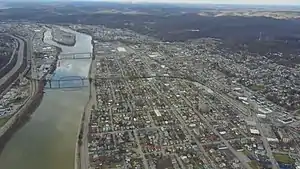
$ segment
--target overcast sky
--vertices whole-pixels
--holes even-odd
[[[265,4],[270,5],[300,5],[300,0],[150,0],[152,1],[148,0],[104,0],[104,1],[127,2],[156,2],[154,3],[161,2],[166,2],[173,3],[171,2],[184,3],[201,3],[218,4],[257,4],[261,5]],[[92,0],[95,1],[102,1],[100,0]]]

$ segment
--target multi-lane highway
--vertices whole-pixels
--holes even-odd
[[[24,46],[25,44],[23,40],[19,38],[14,36],[19,42],[19,46],[17,63],[16,64],[4,77],[0,79],[0,86],[4,86],[6,89],[2,90],[4,91],[9,90],[11,85],[17,80],[18,80],[18,76],[14,75],[18,73],[22,75],[23,76],[24,76],[26,72],[26,68],[23,64],[25,60],[24,61],[25,56],[29,56],[31,56],[31,55],[30,51],[32,50],[26,50],[26,54],[24,57]],[[22,112],[26,110],[31,103],[30,101],[34,95],[36,89],[31,81],[30,85],[30,89],[31,95],[25,100],[23,104],[20,108],[15,114],[4,126],[0,128],[0,137],[5,133],[6,133],[9,128],[14,124],[20,115],[19,111],[20,112]],[[9,82],[10,81],[13,83],[9,83],[9,86],[5,87],[5,83]],[[22,68],[22,64],[25,70],[20,69]],[[28,49],[28,45],[30,44],[27,44],[27,49]]]
[[[0,77],[1,79],[4,75],[5,76],[6,73],[9,73],[7,72],[11,70],[9,70],[12,65],[15,65],[17,59],[17,55],[16,57],[15,55],[18,50],[18,48],[19,44],[17,42],[17,46],[13,49],[13,51],[9,60],[4,66],[0,68]],[[9,35],[7,35],[11,37],[13,36]]]
[[[4,85],[8,79],[17,73],[21,67],[24,61],[24,41],[21,39],[17,37],[13,36],[15,38],[19,41],[19,45],[20,45],[19,47],[17,61],[15,65],[5,76],[0,79],[0,86]]]

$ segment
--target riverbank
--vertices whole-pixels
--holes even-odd
[[[45,86],[45,93],[44,93],[40,104],[33,114],[31,116],[29,121],[20,129],[11,138],[7,143],[0,156],[1,168],[18,169],[41,169],[74,169],[74,157],[76,146],[78,129],[80,128],[81,117],[84,111],[84,107],[88,100],[89,94],[88,88],[69,89],[47,90],[48,86]],[[68,77],[77,76],[84,77],[88,76],[91,59],[64,59],[58,61],[56,69],[53,74],[53,78]],[[52,40],[50,29],[48,29],[44,35],[44,42],[50,45],[59,47],[62,49],[61,56],[65,53],[92,53],[91,37],[84,34],[79,33],[66,29],[66,31],[76,34],[77,42],[74,47],[71,47],[60,45]],[[78,85],[77,81],[72,82],[61,82],[64,84],[74,86]],[[52,63],[55,58],[51,61]]]
[[[30,87],[31,85],[31,94],[18,109],[14,115],[2,126],[0,136],[0,155],[6,144],[10,139],[13,135],[16,132],[21,128],[29,121],[32,114],[39,106],[42,101],[43,97],[43,93],[44,87],[46,84],[44,80],[47,74],[53,73],[55,71],[58,58],[58,55],[61,53],[62,49],[57,47],[56,46],[57,50],[56,57],[55,61],[51,64],[51,67],[48,73],[45,74],[40,81],[31,79]],[[32,56],[28,56],[30,52],[27,50],[31,47],[29,47],[27,42],[23,39],[24,43],[24,60],[20,68],[19,67],[19,71],[26,65],[22,75],[24,77],[28,76],[31,67],[30,64],[27,64],[28,58],[26,57],[30,57]],[[11,83],[11,78],[14,78],[12,77],[8,79],[6,83]]]
[[[74,34],[67,32],[64,31],[58,28],[52,28],[51,30],[52,40],[57,43],[61,45],[70,46],[74,46],[76,43],[76,36]]]
[[[5,81],[1,82],[0,87],[0,93],[2,93],[18,78],[20,74],[24,74],[25,71],[25,74],[27,70],[26,69],[28,65],[27,62],[27,53],[26,55],[27,49],[27,42],[23,39],[20,37],[14,36],[19,40],[17,41],[22,41],[23,45],[23,51],[21,52],[22,58],[19,58],[20,53],[19,49],[21,48],[21,42],[18,42],[18,44],[19,44],[17,48],[18,52],[18,55],[16,63],[14,66],[5,76],[9,76]]]
[[[17,59],[18,55],[17,56],[16,51],[18,51],[20,44],[20,42],[14,37],[8,34],[6,34],[0,33],[0,35],[3,35],[10,36],[16,40],[17,42],[17,47],[15,48],[14,49],[12,53],[10,58],[6,64],[0,68],[0,78],[3,78],[16,64],[17,63]]]
[[[12,121],[8,128],[0,138],[0,154],[1,154],[6,144],[11,138],[14,134],[16,132],[26,124],[30,119],[31,115],[37,108],[40,104],[43,98],[43,91],[42,93],[43,87],[43,83],[38,83],[38,86],[35,86],[36,88],[32,96],[26,100],[23,106],[21,106],[17,113],[12,117],[11,118]]]
[[[59,46],[54,46],[56,49],[55,59],[50,66],[50,68],[48,72],[41,78],[44,83],[45,86],[47,82],[46,76],[54,73],[57,67],[57,63],[59,59],[59,56],[62,52],[62,48],[58,47]],[[46,43],[45,40],[45,36],[46,30],[43,30],[42,34],[43,34],[42,42],[45,43]]]
[[[57,51],[56,54],[55,59],[52,63],[50,67],[50,69],[46,75],[51,74],[53,74],[55,71],[57,67],[57,63],[59,59],[59,55],[61,54],[62,50],[60,47],[55,46]],[[42,79],[44,80],[45,79],[45,75]]]
[[[49,71],[50,72],[46,74],[53,74],[53,73],[56,69],[58,58],[59,60],[59,55],[61,54],[62,50],[63,49],[57,46],[53,46],[56,48],[55,60],[51,65],[51,67],[55,67],[53,68]],[[42,42],[45,43],[45,36],[46,30],[43,30],[42,32],[43,36],[42,38]],[[47,26],[46,28],[48,28]]]
[[[53,38],[52,39],[53,41],[61,45],[68,46],[74,46],[76,44],[76,40],[73,44],[73,42],[68,43],[70,42],[61,41],[57,39]]]
[[[22,38],[17,36],[13,36],[18,40],[17,52],[18,51],[16,63],[17,65],[14,66],[11,71],[14,71],[12,70],[17,68],[14,67],[19,66],[16,71],[11,75],[7,74],[4,75],[7,76],[8,76],[5,81],[1,83],[0,88],[0,93],[2,94],[8,92],[11,88],[19,79],[20,75],[24,77],[29,71],[30,69],[30,65],[27,64],[27,46],[28,45],[26,41]],[[0,127],[0,139],[3,134],[4,134],[6,130],[9,126],[7,123],[9,123],[14,115],[10,115],[10,116],[3,120],[3,118],[1,118],[2,121]],[[24,51],[19,51],[20,49],[21,47],[23,50]]]
[[[34,109],[34,106],[39,104],[34,104],[34,102],[38,101],[38,97],[30,97],[25,100],[25,101],[22,106],[20,106],[14,115],[1,127],[0,138],[0,155],[5,145],[16,131],[23,125],[27,118],[23,118],[27,116],[31,109]],[[18,80],[19,72],[21,71],[24,78],[29,72],[31,67],[27,64],[28,56],[28,44],[26,40],[22,39],[24,43],[23,55],[24,58],[22,64],[16,73],[7,80],[4,85],[6,84],[10,84],[15,81]],[[35,88],[31,86],[32,89],[31,92],[36,91],[36,88]],[[31,96],[35,96],[32,92]]]
[[[92,35],[90,35],[92,38],[91,42],[93,49],[92,54],[92,58],[88,74],[89,80],[89,99],[86,104],[84,108],[84,110],[81,117],[80,126],[78,129],[77,136],[75,151],[74,169],[84,169],[80,166],[82,166],[82,161],[83,155],[81,152],[81,150],[83,142],[84,132],[85,122],[86,120],[90,121],[87,119],[87,112],[92,110],[91,109],[92,105],[91,105],[93,97],[92,96],[92,90],[93,84],[91,78],[93,78],[92,75],[93,63],[95,60],[94,43],[94,39]],[[89,114],[88,117],[89,119]],[[76,31],[75,29],[74,31]]]

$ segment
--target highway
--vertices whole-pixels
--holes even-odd
[[[268,142],[258,118],[257,119],[256,113],[252,113],[250,109],[245,107],[242,103],[236,101],[227,96],[228,95],[216,93],[218,97],[222,98],[225,101],[233,107],[235,108],[246,116],[248,116],[252,115],[252,118],[255,120],[257,129],[260,131],[261,139],[266,150],[268,156],[272,164],[272,169],[279,169],[279,166],[273,155],[272,151]],[[255,110],[258,110],[258,106],[256,104],[254,105],[253,105]],[[217,84],[217,82],[213,80],[214,83]],[[253,104],[254,104],[255,103],[250,103]]]
[[[269,144],[262,128],[262,126],[259,121],[256,115],[254,113],[253,118],[254,118],[256,122],[256,126],[257,128],[260,132],[261,138],[263,142],[263,144],[266,150],[267,154],[267,155],[269,158],[272,164],[272,169],[278,169],[280,168],[279,165],[273,155],[271,148]]]
[[[34,59],[32,54],[31,57],[31,75],[32,79],[40,79],[40,77],[38,77],[37,66],[35,62],[35,57]],[[32,44],[35,34],[34,34],[31,39],[28,43],[29,43],[29,46],[31,46],[30,50],[32,50],[31,47],[32,49]],[[28,52],[31,53],[31,52],[32,51]]]
[[[2,78],[0,80],[0,86],[4,85],[10,77],[12,77],[15,73],[19,71],[20,68],[23,63],[24,57],[24,41],[14,36],[12,37],[16,38],[19,42],[20,46],[18,52],[18,56],[16,65]],[[0,137],[9,129],[12,124],[14,124],[18,116],[18,112],[23,110],[23,106],[20,106],[22,107],[18,110],[16,112],[14,116],[8,120],[6,124],[0,128]],[[2,91],[4,92],[8,91],[12,85],[18,78],[14,79],[13,79],[12,83],[11,83]],[[24,105],[28,102],[29,98],[27,98],[24,103]],[[22,72],[21,72],[22,74],[24,73]]]
[[[17,47],[15,48],[14,49],[10,58],[10,60],[5,64],[7,65],[5,65],[1,68],[0,69],[1,74],[0,79],[2,76],[2,72],[4,76],[6,74],[5,70],[6,72],[5,68],[6,70],[11,64],[15,64],[11,62],[15,61],[14,60],[14,57],[18,47]],[[13,37],[10,35],[9,35],[9,36]]]
[[[5,76],[0,79],[0,86],[2,86],[9,78],[10,77],[14,75],[15,73],[19,71],[19,69],[23,63],[24,59],[24,41],[19,38],[18,38],[14,36],[12,37],[16,38],[19,42],[20,46],[18,52],[18,56],[16,64]]]
[[[13,117],[9,119],[7,123],[1,128],[0,129],[0,137],[11,127],[22,114],[32,103],[32,98],[36,95],[38,84],[35,83],[38,83],[34,81],[30,81],[30,93],[29,97],[25,100],[23,104],[16,112]],[[1,79],[1,85],[5,83],[7,79],[13,75],[14,73],[18,71],[24,60],[24,41],[19,38],[17,38],[20,42],[20,47],[18,53],[18,58],[17,63],[14,68],[10,71],[10,74],[7,74],[5,79]],[[31,53],[32,50],[31,49],[30,43],[27,43],[27,56],[32,56]],[[19,73],[22,74],[24,76],[26,72],[26,71]],[[18,80],[18,78],[14,80],[14,81]],[[8,89],[10,88],[9,86]]]

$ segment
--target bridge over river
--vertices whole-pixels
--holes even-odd
[[[48,89],[54,89],[71,88],[77,88],[88,87],[89,83],[88,81],[88,77],[76,76],[63,76],[58,79],[54,79],[46,80],[46,84],[45,88]]]
[[[76,53],[62,53],[60,54],[58,59],[61,60],[77,59],[91,59],[93,57],[92,52],[78,52]]]
[[[7,169],[74,169],[75,149],[78,136],[78,130],[80,126],[80,122],[85,106],[89,99],[89,92],[88,87],[81,87],[89,85],[87,79],[90,66],[93,48],[91,42],[93,41],[91,36],[75,32],[68,29],[68,31],[76,34],[76,42],[75,46],[64,46],[52,41],[51,34],[51,30],[45,31],[43,39],[45,43],[59,47],[63,50],[60,55],[60,66],[57,67],[51,80],[51,88],[56,90],[46,90],[41,103],[32,115],[29,121],[12,136],[5,146],[0,156],[0,168]],[[70,90],[66,91],[62,89],[64,87],[76,87],[76,90]],[[38,76],[34,76],[32,77],[42,78]],[[46,87],[50,87],[49,83]]]
[[[45,84],[45,89],[55,89],[74,88],[79,88],[88,87],[89,85],[89,81],[93,81],[96,83],[107,80],[113,80],[111,81],[118,80],[128,80],[145,79],[149,79],[153,78],[158,79],[163,78],[180,79],[185,80],[190,79],[189,77],[179,76],[154,75],[153,77],[152,75],[146,76],[102,76],[104,77],[99,76],[95,78],[93,78],[86,76],[78,76],[72,75],[74,76],[62,76],[58,78],[49,77],[43,80],[46,85]],[[39,80],[40,82],[40,79],[33,79],[35,80]]]

